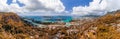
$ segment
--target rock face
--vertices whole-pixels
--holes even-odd
[[[0,24],[5,25],[18,26],[24,26],[24,24],[18,15],[12,12],[0,12]]]

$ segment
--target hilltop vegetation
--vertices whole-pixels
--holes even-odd
[[[95,21],[86,21],[90,19],[84,20],[84,23],[81,22],[82,24],[78,26],[73,25],[69,27],[61,26],[51,27],[49,26],[44,28],[29,26],[24,22],[23,21],[18,15],[12,12],[0,12],[0,39],[120,39],[120,11],[117,11],[111,14],[107,14],[101,17],[93,19],[91,19]]]
[[[5,25],[18,26],[24,26],[25,24],[24,23],[18,15],[12,12],[5,12],[7,13],[3,12],[0,12],[0,23],[1,25]]]
[[[98,26],[97,31],[98,37],[97,35],[98,39],[120,39],[119,35],[120,37],[120,11],[117,11],[112,14],[108,14],[104,16],[99,18],[97,22],[100,24],[97,24],[97,28]]]

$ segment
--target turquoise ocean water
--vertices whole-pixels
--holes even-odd
[[[65,22],[69,22],[73,19],[72,18],[71,16],[24,16],[24,18],[34,21],[41,22],[56,22],[60,21]]]

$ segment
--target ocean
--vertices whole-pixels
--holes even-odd
[[[21,17],[25,20],[23,21],[27,21],[28,24],[33,24],[31,25],[38,26],[39,25],[49,23],[47,24],[51,23],[49,24],[59,22],[65,23],[68,23],[72,21],[72,20],[81,19],[92,18],[96,18],[96,16],[94,17],[89,17],[85,16],[87,17],[75,16],[23,16]]]
[[[30,20],[34,22],[69,22],[73,19],[72,18],[71,16],[23,16],[24,19],[26,19]]]

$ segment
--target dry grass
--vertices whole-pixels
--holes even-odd
[[[100,17],[96,19],[92,19],[95,21],[93,22],[94,21],[90,22],[92,21],[88,22],[88,21],[80,26],[76,26],[64,27],[60,27],[60,26],[53,28],[55,29],[47,27],[45,28],[41,28],[29,26],[25,26],[23,22],[22,24],[22,20],[20,20],[19,16],[15,15],[15,14],[11,16],[12,15],[7,14],[7,16],[1,17],[2,14],[0,14],[0,39],[120,39],[120,20],[119,22],[120,18],[120,12],[118,11],[114,14],[108,14],[104,16]],[[9,18],[7,17],[11,17],[7,20],[6,20],[5,19]],[[13,20],[16,19],[18,20]],[[7,21],[7,23],[5,22],[6,21]]]

